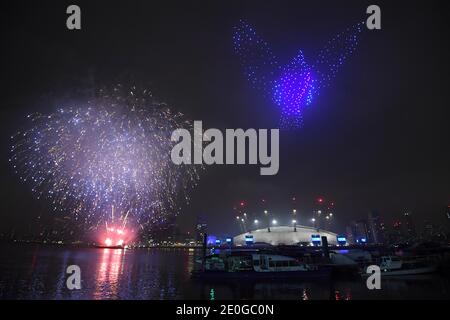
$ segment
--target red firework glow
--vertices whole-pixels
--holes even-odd
[[[126,244],[130,241],[132,237],[131,238],[132,231],[121,228],[108,227],[103,235],[101,235],[101,245],[107,247],[126,247]]]

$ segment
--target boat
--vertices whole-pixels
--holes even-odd
[[[303,263],[296,259],[291,257],[273,254],[250,253],[252,254],[231,254],[223,256],[215,254],[205,257],[202,270],[199,270],[192,273],[193,278],[210,280],[233,279],[238,279],[242,280],[249,279],[277,279],[304,280],[329,278],[331,274],[331,268]]]
[[[361,269],[359,263],[358,263],[346,255],[338,251],[330,251],[329,256],[329,264],[325,263],[322,265],[329,265],[332,269],[333,276],[346,277],[351,277],[358,276]]]
[[[431,264],[423,259],[416,258],[412,259],[404,260],[399,257],[395,256],[382,256],[379,264],[382,277],[383,276],[395,276],[418,275],[432,273],[436,271],[436,266]],[[365,272],[364,275],[367,276],[371,275]]]
[[[357,249],[345,249],[341,250],[337,250],[336,252],[345,256],[352,260],[359,265],[362,266],[367,264],[373,260],[371,253],[365,250]]]

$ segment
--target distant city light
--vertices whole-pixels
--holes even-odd
[[[259,222],[256,218],[254,221],[254,224],[258,224]]]
[[[212,245],[216,244],[217,237],[213,235],[209,235],[208,237],[207,235],[207,243],[208,245]]]
[[[294,224],[298,222],[296,220],[292,220],[293,225]]]
[[[277,220],[273,219],[275,220],[272,220],[272,224],[276,225],[277,224]]]

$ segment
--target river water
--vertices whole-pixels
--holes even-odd
[[[245,283],[246,281],[222,283],[205,283],[190,279],[190,272],[194,269],[195,260],[200,254],[200,250],[176,249],[138,249],[130,250],[64,247],[27,244],[1,244],[0,249],[0,299],[165,299],[200,299],[204,300],[237,299],[290,299],[297,300],[364,299],[450,299],[450,279],[439,274],[396,279],[382,279],[381,290],[368,290],[364,279],[334,280],[322,282],[298,282],[288,281]],[[81,290],[68,290],[66,282],[68,275],[65,271],[69,265],[79,265],[81,272]]]

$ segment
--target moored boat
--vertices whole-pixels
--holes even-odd
[[[303,280],[322,279],[330,277],[331,272],[331,268],[302,263],[295,258],[273,254],[267,254],[253,253],[242,255],[230,255],[226,256],[212,255],[205,258],[202,270],[197,271],[192,273],[193,278],[214,280],[227,279],[279,279],[283,278],[293,280]]]
[[[432,273],[436,271],[436,266],[422,259],[412,259],[404,260],[399,257],[395,256],[382,256],[379,265],[382,276],[393,276],[416,275]],[[365,272],[363,275],[367,276],[370,275]]]

